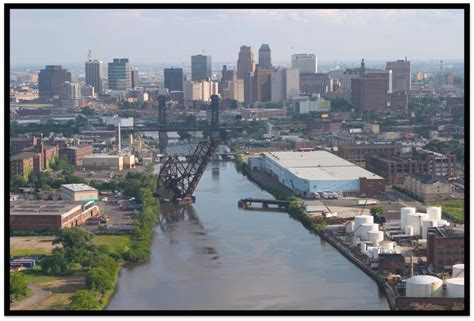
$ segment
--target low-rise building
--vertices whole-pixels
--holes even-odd
[[[414,175],[405,175],[403,179],[403,188],[408,192],[412,194],[424,202],[430,202],[447,199],[451,198],[451,195],[455,192],[455,188],[445,177],[439,176],[435,176],[428,174],[416,174]]]
[[[119,155],[112,155],[94,154],[96,155],[84,156],[82,163],[82,167],[87,170],[115,170],[122,171],[124,167],[124,163],[123,156]]]
[[[60,149],[59,154],[61,156],[65,156],[68,160],[69,163],[75,166],[79,166],[82,165],[83,158],[86,156],[92,155],[93,151],[93,149],[92,145],[88,144],[80,144],[76,146],[68,146]]]
[[[60,186],[61,193],[61,197],[63,200],[82,201],[98,201],[98,190],[92,187],[85,184],[64,184]]]
[[[38,173],[42,170],[42,158],[40,153],[28,152],[22,152],[10,158],[10,177],[16,176],[20,176],[26,179],[31,172]]]
[[[383,275],[394,274],[403,276],[405,272],[405,257],[401,254],[378,254],[378,270],[379,274]]]
[[[365,165],[366,157],[369,155],[400,155],[401,151],[401,146],[393,144],[342,144],[338,146],[338,156],[339,156],[349,161],[357,164],[362,166]]]
[[[271,109],[257,108],[242,108],[241,110],[241,114],[243,118],[247,119],[262,118],[283,117],[287,115],[286,109],[280,108],[282,109],[276,108]]]
[[[432,265],[435,272],[441,272],[445,270],[449,270],[454,264],[464,263],[465,248],[464,245],[464,230],[457,228],[444,226],[446,227],[437,227],[429,228],[427,234],[427,260],[428,264]]]
[[[20,201],[10,203],[10,231],[40,231],[55,230],[63,228],[74,227],[83,223],[89,218],[100,214],[100,208],[93,202],[83,203],[85,202],[57,201]]]

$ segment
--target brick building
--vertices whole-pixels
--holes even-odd
[[[366,157],[369,155],[392,155],[396,156],[401,154],[401,146],[392,144],[358,144],[360,145],[352,144],[344,144],[338,146],[338,156],[357,164],[361,165],[365,164]]]
[[[65,156],[68,160],[69,163],[75,166],[79,166],[82,165],[82,161],[84,156],[88,156],[92,155],[93,151],[92,145],[88,144],[79,144],[81,145],[73,146],[68,146],[63,148],[59,150],[59,155],[61,156]]]
[[[405,257],[401,254],[378,254],[378,272],[382,275],[386,275],[390,273],[399,275],[403,276],[405,272]]]
[[[427,262],[432,265],[435,272],[440,272],[451,269],[452,265],[460,263],[464,263],[465,248],[464,247],[464,230],[462,229],[450,227],[435,227],[428,229],[427,240]]]
[[[366,160],[366,168],[370,171],[385,178],[390,185],[394,184],[399,185],[403,184],[403,176],[423,173],[438,176],[450,178],[455,176],[455,156],[450,154],[443,154],[420,150],[422,151],[415,151],[412,156],[408,157],[376,155],[367,155]]]
[[[21,176],[26,180],[31,172],[39,173],[43,167],[42,164],[42,158],[40,153],[28,152],[22,152],[10,158],[10,176],[12,177],[17,175]]]
[[[93,202],[84,203],[82,202],[60,201],[23,201],[19,202],[14,202],[10,203],[10,231],[38,231],[55,230],[63,228],[78,226],[83,223],[89,218],[100,214],[99,207]]]
[[[10,138],[10,154],[13,155],[25,150],[31,148],[37,144],[37,141],[38,137],[36,136],[30,136],[28,137],[14,137]]]
[[[435,176],[428,174],[417,174],[413,175],[405,175],[403,179],[403,188],[408,192],[424,202],[430,202],[447,199],[451,198],[451,196],[455,191],[454,185],[448,182],[448,180],[444,177],[439,176]]]

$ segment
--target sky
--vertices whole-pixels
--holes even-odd
[[[289,61],[293,53],[316,53],[320,61],[359,61],[363,56],[366,61],[403,59],[406,55],[411,60],[438,59],[464,59],[464,19],[462,10],[394,9],[316,9],[312,10],[264,9],[201,9],[197,10],[151,9],[110,9],[106,10],[78,9],[59,10],[49,9],[13,9],[11,13],[10,44],[11,65],[32,64],[79,64],[87,59],[88,50],[92,50],[92,58],[108,62],[115,57],[129,58],[132,64],[159,63],[190,64],[190,55],[205,53],[212,56],[212,60],[230,62],[237,60],[239,48],[243,45],[250,45],[257,59],[259,46],[264,42],[270,45],[273,61]]]

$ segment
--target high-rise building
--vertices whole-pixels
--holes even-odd
[[[65,82],[65,83],[61,85],[61,105],[64,107],[69,108],[73,108],[80,107],[81,95],[81,88],[80,84],[76,83],[69,82]]]
[[[404,60],[390,61],[386,63],[386,70],[392,70],[392,76],[393,80],[392,88],[394,92],[399,91],[404,91],[408,93],[411,89],[411,65],[409,60],[408,62],[406,56]]]
[[[292,68],[298,68],[300,71],[300,73],[317,73],[318,68],[317,67],[317,56],[314,54],[295,54],[291,56],[292,60]]]
[[[237,79],[244,79],[244,99],[246,104],[253,102],[252,95],[252,80],[253,74],[255,70],[255,58],[250,46],[241,46],[238,59],[237,66]]]
[[[272,71],[271,80],[271,102],[279,102],[283,101],[288,100],[299,95],[300,81],[299,68],[277,68]]]
[[[131,70],[131,78],[132,88],[135,88],[139,86],[139,73],[137,68],[135,68]]]
[[[271,56],[271,52],[270,48],[268,44],[262,44],[259,50],[259,55],[258,68],[265,69],[271,69],[272,67]]]
[[[200,81],[213,78],[212,77],[212,63],[211,56],[205,55],[195,55],[191,57],[191,61],[192,81]]]
[[[216,95],[219,93],[219,89],[218,82],[214,81],[206,80],[199,81],[201,82],[189,81],[185,82],[184,87],[184,99],[189,100],[210,101],[212,95]]]
[[[165,68],[164,71],[164,85],[170,92],[173,91],[183,91],[183,69],[181,68]]]
[[[102,61],[94,60],[89,60],[85,62],[86,85],[89,85],[93,87],[96,94],[99,96],[104,94],[104,74],[103,65]]]
[[[271,101],[271,81],[272,69],[263,69],[259,66],[254,73],[252,84],[254,90],[252,96],[252,102],[266,102]]]
[[[235,81],[237,78],[237,74],[235,70],[231,69],[227,69],[227,65],[223,65],[221,82],[222,81]]]
[[[112,63],[108,63],[108,87],[110,90],[123,91],[129,91],[132,87],[132,70],[128,58],[114,58]]]
[[[66,69],[62,69],[61,65],[47,65],[45,69],[40,70],[39,77],[38,76],[39,84],[39,97],[43,99],[59,98],[61,94],[61,86],[67,81],[71,81],[71,74]]]
[[[314,94],[323,94],[327,92],[331,91],[330,84],[330,79],[327,73],[300,73],[300,89],[301,93],[310,96]]]

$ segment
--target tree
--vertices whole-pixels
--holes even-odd
[[[117,262],[110,256],[104,253],[102,253],[94,257],[94,261],[93,259],[91,266],[94,267],[92,268],[99,267],[103,268],[109,272],[109,274],[114,275],[119,272],[119,266]]]
[[[74,228],[60,229],[56,234],[56,238],[53,242],[53,244],[62,244],[65,249],[78,248],[82,248],[88,246],[89,242],[94,236],[94,234],[87,231],[81,228],[73,227]]]
[[[110,273],[106,269],[102,267],[93,267],[89,272],[86,277],[86,284],[89,289],[95,290],[99,291],[103,293],[108,290],[112,289],[114,284],[114,280]]]
[[[26,186],[28,182],[26,181],[24,177],[17,175],[15,175],[11,180],[10,182],[11,190],[15,192],[19,192],[21,187],[25,187]]]
[[[343,98],[334,98],[332,99],[331,100],[331,110],[335,112],[347,112],[351,111],[352,107],[352,106],[350,103],[350,102]]]
[[[380,213],[383,213],[384,211],[384,209],[380,206],[373,206],[372,208],[371,206],[370,213],[373,215]]]
[[[70,265],[68,259],[67,261],[65,250],[61,249],[57,249],[53,251],[53,255],[44,257],[40,262],[41,269],[45,274],[50,275],[63,275],[69,272],[69,267]]]
[[[70,297],[70,302],[68,306],[68,310],[98,310],[100,307],[98,302],[96,296],[95,292],[88,290],[80,290],[76,292]]]
[[[20,300],[29,295],[30,294],[30,290],[28,286],[28,282],[26,276],[20,273],[10,273],[10,299],[15,300]]]

